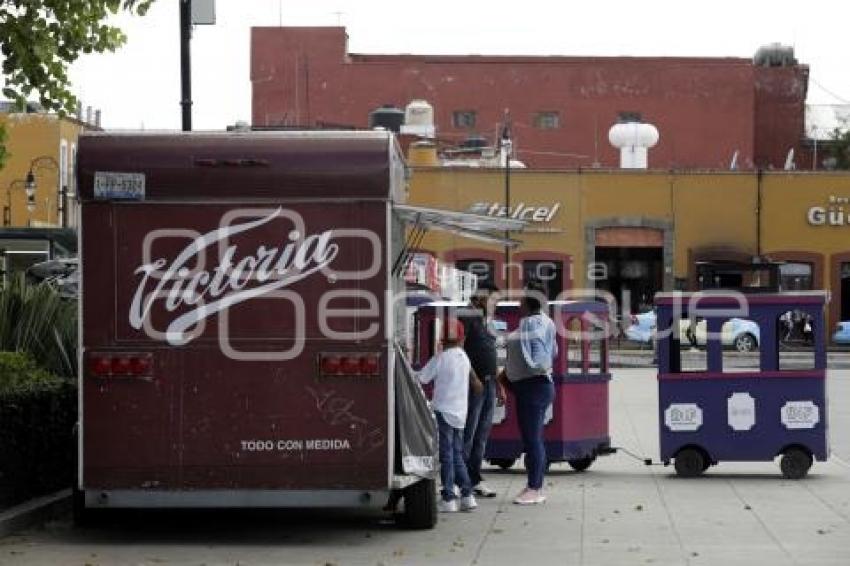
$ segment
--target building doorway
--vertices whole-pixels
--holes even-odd
[[[596,281],[596,288],[608,292],[633,314],[651,309],[654,294],[663,289],[663,249],[659,247],[615,247],[597,246],[595,253],[598,277]]]
[[[610,293],[620,304],[623,312],[640,313],[651,309],[655,293],[664,290],[664,229],[644,226],[607,226],[595,229],[594,242],[594,276],[596,288]]]
[[[846,321],[850,320],[850,262],[842,262],[840,268],[840,275],[841,279],[840,284],[840,321]]]

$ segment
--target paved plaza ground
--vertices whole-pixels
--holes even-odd
[[[142,514],[118,517],[108,526],[75,531],[67,519],[0,540],[0,565],[224,564],[311,564],[316,565],[467,564],[525,566],[558,565],[760,565],[850,565],[850,370],[839,369],[830,373],[830,420],[833,456],[829,462],[815,464],[809,477],[802,481],[783,480],[775,463],[724,464],[711,468],[704,477],[688,480],[675,477],[671,468],[647,467],[621,453],[601,459],[585,474],[574,473],[559,464],[547,478],[548,503],[536,508],[518,508],[509,502],[525,481],[522,469],[488,473],[489,483],[499,491],[498,499],[482,501],[478,512],[440,516],[439,526],[431,532],[401,531],[380,515],[301,512],[208,512]],[[612,383],[611,424],[615,444],[645,456],[657,457],[656,376],[652,369],[617,369]]]

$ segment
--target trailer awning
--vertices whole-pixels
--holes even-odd
[[[489,216],[478,214],[406,205],[395,205],[394,208],[401,218],[412,224],[417,224],[427,229],[433,229],[446,231],[472,239],[512,247],[516,246],[521,242],[503,235],[509,231],[522,231],[526,225],[526,221],[509,218]]]

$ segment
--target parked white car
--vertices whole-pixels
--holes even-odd
[[[723,325],[721,331],[721,339],[724,346],[733,348],[740,352],[749,352],[757,350],[760,342],[760,334],[758,325],[748,319],[732,318]],[[653,333],[656,327],[656,316],[654,311],[647,312],[632,316],[631,324],[625,330],[625,335],[628,340],[647,344],[651,342]],[[706,320],[699,320],[696,326],[695,333],[696,341],[699,346],[704,346],[706,342]],[[688,319],[681,319],[679,326],[681,344],[686,346],[690,343],[687,337],[689,323]]]

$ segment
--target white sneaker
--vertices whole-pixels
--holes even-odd
[[[535,505],[544,503],[546,499],[539,490],[533,490],[527,488],[516,497],[513,501],[514,504],[521,505]]]
[[[494,498],[497,496],[497,492],[491,489],[484,484],[480,482],[474,489],[474,494],[479,497],[484,498]]]
[[[453,499],[449,501],[443,499],[438,502],[438,508],[439,512],[444,513],[453,513],[458,512],[458,503],[456,499]]]
[[[461,498],[460,503],[460,507],[461,511],[469,512],[475,510],[478,506],[476,499],[473,495],[469,495],[469,496]]]

